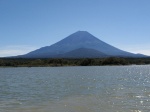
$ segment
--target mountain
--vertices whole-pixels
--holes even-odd
[[[139,55],[124,51],[110,45],[100,40],[91,34],[86,31],[79,31],[72,34],[58,42],[50,46],[43,47],[41,48],[24,55],[18,57],[27,58],[54,58],[59,57],[59,58],[63,57],[67,58],[74,57],[72,58],[85,57],[85,58],[90,57],[92,58],[99,57],[117,56],[122,57],[142,57],[145,55]]]
[[[78,48],[80,49],[76,49],[72,51],[65,53],[59,56],[58,54],[58,57],[69,58],[86,58],[84,57],[88,58],[91,58],[96,57],[94,58],[105,57],[109,57],[109,56],[99,51],[93,49],[83,48]]]

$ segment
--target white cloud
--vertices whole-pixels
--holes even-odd
[[[150,48],[149,44],[142,44],[138,45],[119,45],[121,46],[117,48],[120,48],[125,51],[131,52],[132,53],[136,53],[137,54],[138,53],[150,56]]]
[[[133,53],[138,53],[150,56],[150,49],[147,49],[143,50],[134,50]],[[132,52],[132,51],[131,50],[131,52]]]
[[[11,45],[13,46],[9,46],[1,47],[0,50],[0,57],[14,56],[25,54],[34,50],[38,48],[36,47],[25,45]]]

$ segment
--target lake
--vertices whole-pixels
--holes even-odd
[[[134,65],[132,66],[101,66],[79,67],[27,67],[5,68],[0,68],[0,112],[150,112],[150,65],[140,65],[138,66]]]

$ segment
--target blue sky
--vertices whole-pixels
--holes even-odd
[[[80,30],[87,31],[97,37],[101,40],[123,50],[135,53],[141,53],[145,54],[150,55],[150,9],[150,0],[0,0],[0,57],[7,56],[11,56],[23,54],[44,46],[48,46],[62,39],[75,32]]]

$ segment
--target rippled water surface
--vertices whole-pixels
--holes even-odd
[[[24,67],[10,68],[0,68],[0,112],[150,112],[150,66],[148,65],[146,66],[110,66],[96,67],[98,66],[90,67],[34,67],[28,68]]]

